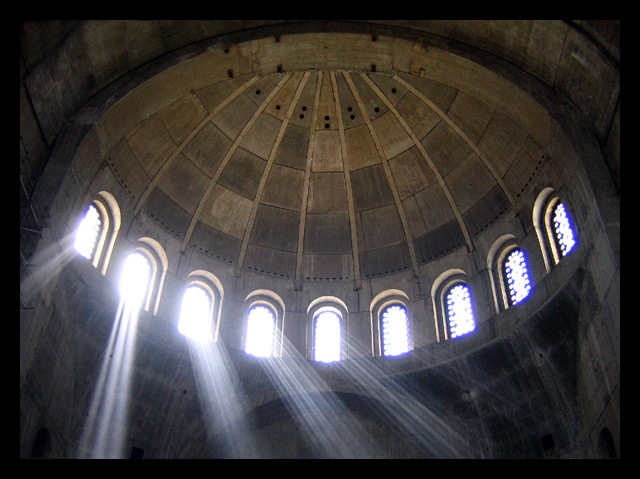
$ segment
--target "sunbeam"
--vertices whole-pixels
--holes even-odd
[[[74,235],[71,234],[41,249],[39,249],[30,261],[28,272],[22,281],[20,286],[21,302],[25,304],[30,303],[38,292],[46,289],[49,285],[51,281],[59,277],[61,270],[78,254],[72,244]]]
[[[201,405],[209,439],[221,449],[215,453],[224,458],[258,458],[259,454],[246,423],[246,415],[247,411],[246,400],[240,390],[234,368],[220,343],[215,343],[208,338],[204,340],[184,336],[187,342]]]
[[[323,458],[365,458],[368,452],[362,443],[363,432],[350,411],[314,369],[314,365],[300,356],[292,346],[285,342],[283,349],[286,357],[260,358],[259,361],[273,385],[299,425],[302,433],[310,444],[314,446],[314,455]]]
[[[365,395],[375,400],[373,403],[381,416],[406,437],[412,439],[425,456],[448,458],[465,458],[472,457],[466,437],[462,434],[463,428],[451,422],[450,418],[445,419],[436,411],[431,410],[422,400],[407,387],[401,379],[392,376],[390,368],[382,367],[383,363],[364,357],[340,362],[340,371],[346,381],[356,384]]]
[[[121,300],[118,308],[97,381],[95,385],[88,415],[80,442],[80,455],[84,458],[121,458],[123,453],[123,442],[128,424],[132,369],[135,357],[137,327],[139,314],[139,308]]]

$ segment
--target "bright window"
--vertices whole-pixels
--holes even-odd
[[[212,304],[210,295],[200,286],[192,285],[186,289],[183,298],[178,327],[179,332],[190,339],[204,342],[212,340],[211,318]]]
[[[514,305],[518,303],[528,296],[531,288],[525,259],[523,251],[519,249],[515,249],[506,257],[504,265],[504,272],[510,303]]]
[[[445,304],[451,338],[455,338],[471,332],[475,329],[475,322],[471,305],[471,301],[469,289],[465,284],[457,284],[450,289],[445,298]]]
[[[148,260],[142,253],[134,252],[129,255],[125,261],[119,284],[121,297],[130,304],[136,306],[141,306],[146,298],[151,278],[151,266]]]
[[[341,319],[338,313],[333,310],[323,310],[315,316],[314,329],[314,360],[324,362],[332,362],[341,360]]]
[[[91,259],[96,245],[96,241],[101,227],[100,215],[94,205],[90,205],[87,210],[84,217],[81,221],[76,232],[74,246],[77,252],[87,259]]]
[[[564,257],[572,250],[576,243],[575,237],[568,214],[563,203],[560,203],[555,207],[553,219],[554,230],[558,244],[560,248],[561,254]]]
[[[262,305],[256,305],[250,309],[248,317],[247,334],[245,347],[245,351],[249,354],[259,357],[269,357],[273,355],[275,330],[275,315],[271,309]]]
[[[407,312],[405,307],[399,304],[395,304],[386,307],[383,311],[381,317],[382,345],[382,351],[384,356],[393,356],[405,353],[409,350],[409,332]]]

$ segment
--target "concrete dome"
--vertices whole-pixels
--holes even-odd
[[[457,56],[408,41],[366,34],[294,34],[226,47],[222,45],[180,62],[136,88],[107,111],[98,126],[109,134],[104,148],[107,162],[134,206],[132,215],[143,214],[153,219],[179,244],[182,253],[191,247],[242,270],[301,281],[337,280],[354,282],[358,289],[363,279],[407,270],[419,277],[421,266],[461,248],[472,251],[479,234],[501,219],[514,220],[522,207],[521,199],[542,165],[556,133],[553,120],[531,97],[490,71]],[[98,191],[110,186],[108,178],[96,178],[90,188]],[[399,64],[404,55],[412,59],[410,65]]]

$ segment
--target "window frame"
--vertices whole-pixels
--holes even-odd
[[[564,205],[576,243],[573,250],[579,245],[579,229],[574,216],[572,207],[564,196],[561,191],[557,191],[552,187],[545,187],[538,195],[535,202],[532,215],[534,225],[538,239],[544,262],[547,274],[558,264],[563,257],[558,241],[553,220],[554,212],[556,207],[560,202]]]
[[[105,191],[100,191],[93,200],[87,203],[83,211],[79,216],[74,228],[74,238],[80,224],[88,210],[92,205],[97,211],[100,221],[100,226],[91,256],[87,260],[105,277],[110,261],[115,243],[121,224],[121,214],[119,206],[113,195]]]
[[[140,237],[133,248],[127,252],[121,265],[119,278],[122,273],[122,269],[127,258],[132,254],[136,252],[140,253],[150,262],[150,282],[141,308],[154,315],[157,315],[166,274],[168,267],[168,260],[163,248],[156,240],[146,237]]]
[[[397,304],[404,307],[407,317],[408,350],[401,355],[411,352],[414,349],[412,315],[409,307],[410,303],[409,296],[401,290],[395,289],[391,289],[380,292],[372,301],[370,307],[371,315],[372,347],[372,356],[390,358],[397,356],[385,356],[383,350],[382,323],[382,315],[386,308]]]
[[[507,258],[516,249],[522,251],[525,257],[525,262],[529,278],[530,288],[530,294],[533,289],[533,281],[530,262],[528,260],[528,255],[519,244],[515,236],[511,234],[506,234],[497,239],[491,247],[487,256],[487,266],[490,276],[492,290],[493,294],[495,313],[498,314],[512,306],[512,302],[510,297],[508,283],[504,269]]]
[[[471,288],[468,282],[467,282],[460,279],[449,282],[448,285],[444,289],[441,297],[444,319],[446,335],[448,339],[455,339],[468,335],[476,331],[478,323],[476,317]],[[474,325],[474,329],[471,331],[458,336],[454,338],[451,335],[451,322],[448,309],[446,305],[446,299],[450,292],[456,287],[462,285],[467,289],[469,295],[469,299]]]
[[[452,268],[440,274],[433,283],[431,292],[432,302],[436,332],[436,342],[446,341],[452,339],[459,339],[450,337],[450,329],[446,306],[446,296],[449,290],[458,284],[465,284],[469,289],[471,305],[475,326],[475,332],[479,324],[477,316],[477,310],[472,289],[467,275],[463,270]]]

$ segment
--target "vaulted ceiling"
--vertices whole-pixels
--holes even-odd
[[[520,198],[545,159],[545,149],[556,129],[550,117],[534,100],[508,82],[476,64],[438,50],[422,48],[410,42],[359,35],[304,34],[265,39],[232,48],[220,48],[177,65],[138,87],[105,115],[100,128],[109,132],[108,165],[135,205],[133,214],[145,213],[181,244],[182,250],[193,247],[238,269],[298,280],[356,280],[407,270],[419,275],[420,266],[460,248],[474,249],[474,238],[503,215],[518,215]],[[394,69],[404,49],[412,55],[410,72]],[[260,51],[261,71],[248,63],[254,50]],[[367,51],[366,60],[357,53]]]

